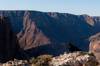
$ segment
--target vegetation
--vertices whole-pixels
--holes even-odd
[[[79,51],[77,52],[69,53],[65,53],[58,56],[54,57],[51,55],[41,55],[35,58],[36,57],[32,57],[29,61],[25,60],[21,60],[15,59],[11,61],[6,62],[8,63],[3,64],[3,66],[10,66],[8,65],[15,66],[97,66],[98,64],[98,63],[94,55],[91,53]],[[2,66],[1,64],[0,66]]]
[[[36,57],[38,58],[31,58],[31,60],[30,61],[33,66],[49,66],[49,61],[51,61],[52,57],[52,55],[42,55],[40,56]]]

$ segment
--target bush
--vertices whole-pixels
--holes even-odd
[[[49,61],[51,61],[52,57],[52,55],[40,55],[42,56],[38,56],[35,60],[35,58],[33,58],[30,60],[33,65],[36,66],[49,66]]]
[[[96,66],[100,63],[90,60],[92,61],[88,61],[88,62],[83,65],[85,66]]]

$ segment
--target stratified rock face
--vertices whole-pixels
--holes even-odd
[[[6,61],[14,58],[15,56],[16,51],[17,52],[19,48],[17,42],[17,40],[11,29],[11,27],[9,21],[10,21],[8,17],[6,17],[0,16],[0,64],[2,62],[6,62]]]
[[[48,12],[29,11],[0,11],[0,15],[8,17],[10,20],[12,30],[16,35],[17,36],[20,47],[25,50],[30,50],[36,48],[36,54],[40,53],[41,52],[45,53],[45,51],[47,52],[51,52],[56,54],[59,53],[59,54],[64,52],[65,50],[66,52],[66,47],[68,50],[68,43],[72,42],[74,46],[82,50],[87,51],[88,51],[89,43],[89,41],[87,39],[92,35],[98,32],[100,32],[100,19],[97,17],[88,16],[80,15],[76,15],[65,13]],[[38,51],[37,51],[38,49],[37,48],[41,49]],[[35,53],[31,51],[30,53]],[[73,51],[72,49],[71,51]]]
[[[90,52],[93,52],[99,62],[100,62],[100,33],[97,33],[97,34],[90,37]]]

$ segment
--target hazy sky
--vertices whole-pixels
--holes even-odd
[[[91,15],[100,16],[100,0],[0,0],[0,10],[33,10],[42,11],[49,12],[47,11],[60,12],[68,13],[77,14],[87,14]]]

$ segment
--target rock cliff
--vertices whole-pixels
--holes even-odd
[[[75,15],[66,13],[48,12],[30,11],[0,11],[0,16],[6,17],[10,19],[5,21],[8,23],[10,23],[10,28],[11,32],[12,34],[9,33],[10,31],[6,32],[7,31],[2,32],[0,32],[4,34],[4,36],[1,34],[1,38],[6,36],[6,33],[8,36],[8,33],[10,37],[7,38],[10,42],[6,42],[12,44],[11,42],[13,39],[16,44],[16,39],[15,41],[13,37],[12,39],[12,36],[14,33],[16,37],[17,35],[18,43],[18,44],[22,50],[23,49],[26,53],[27,55],[28,53],[30,57],[31,53],[32,55],[36,54],[36,55],[48,53],[49,54],[58,55],[66,51],[74,51],[71,47],[69,50],[69,46],[68,44],[72,43],[72,45],[76,47],[74,47],[75,51],[79,50],[86,51],[88,51],[89,47],[89,43],[88,38],[96,33],[100,32],[100,19],[99,17],[84,15]],[[2,29],[7,30],[9,29],[9,27],[4,26],[5,28]],[[0,27],[3,27],[2,25],[1,23]],[[3,39],[3,43],[4,41],[6,39]],[[12,47],[15,44],[13,43]],[[0,20],[1,22],[2,24],[2,20]],[[2,41],[1,39],[0,41]],[[2,47],[1,45],[0,47]]]

